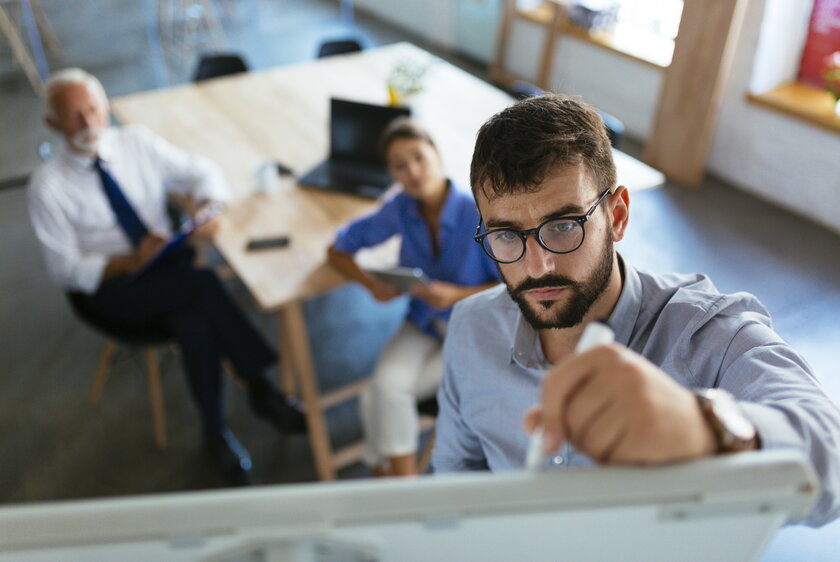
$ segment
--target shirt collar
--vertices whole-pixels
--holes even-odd
[[[550,366],[543,352],[538,332],[528,323],[521,311],[517,311],[517,324],[514,331],[513,344],[511,351],[511,360],[522,367],[529,369],[547,370]]]
[[[455,191],[458,187],[451,180],[447,180],[448,188],[446,199],[440,215],[440,224],[441,228],[450,228],[456,226],[458,221],[459,216],[458,197]]]
[[[445,202],[440,214],[439,221],[441,229],[447,229],[457,225],[459,213],[457,196],[453,191],[459,188],[451,180],[447,179],[447,187],[448,189]],[[411,210],[412,218],[416,220],[423,220],[420,211],[420,204],[417,199],[411,198]]]
[[[618,262],[623,274],[622,289],[618,300],[607,322],[615,335],[615,341],[623,345],[627,346],[637,321],[641,308],[643,292],[638,273],[633,267],[626,264],[620,254],[618,254]]]
[[[623,275],[622,289],[616,305],[607,322],[610,327],[614,332],[616,342],[627,346],[638,318],[641,307],[642,295],[642,286],[637,272],[633,267],[626,265],[622,257],[618,253],[618,263]],[[519,310],[517,316],[518,321],[514,333],[511,360],[525,368],[546,370],[550,365],[543,352],[538,332],[529,324]]]

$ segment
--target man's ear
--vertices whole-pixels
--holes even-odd
[[[44,114],[43,121],[46,126],[53,131],[60,132],[60,125],[56,117],[51,114]]]
[[[613,241],[618,242],[623,238],[629,219],[629,191],[624,185],[619,185],[614,194],[610,196],[610,210],[611,224],[613,232]]]

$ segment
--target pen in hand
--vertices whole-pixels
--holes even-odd
[[[599,345],[605,345],[614,342],[614,335],[611,329],[607,325],[600,322],[591,322],[585,329],[575,349],[575,353],[579,354]],[[538,470],[542,465],[545,457],[543,441],[543,431],[541,426],[537,426],[531,434],[525,462],[525,469],[533,471]]]

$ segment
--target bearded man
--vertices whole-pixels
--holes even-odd
[[[599,463],[659,464],[756,449],[793,448],[808,456],[822,479],[822,495],[806,523],[820,526],[840,514],[840,411],[819,385],[804,360],[771,329],[768,312],[754,296],[744,293],[721,295],[705,275],[660,275],[635,269],[618,254],[613,245],[624,237],[629,217],[629,193],[617,180],[609,139],[597,112],[586,104],[557,94],[522,100],[492,117],[478,132],[471,168],[471,183],[481,219],[474,239],[497,264],[506,284],[461,301],[454,309],[444,347],[444,377],[438,395],[440,409],[433,463],[436,472],[516,469],[524,466],[531,431],[541,427],[548,469],[569,469]],[[615,334],[615,343],[575,354],[575,348],[586,325],[595,320],[605,321]]]

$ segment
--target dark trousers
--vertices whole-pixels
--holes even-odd
[[[240,378],[248,383],[264,375],[265,370],[277,361],[277,356],[235,305],[216,276],[209,270],[195,268],[187,257],[159,264],[137,277],[124,277],[108,282],[93,295],[85,297],[86,303],[102,320],[118,329],[140,329],[153,326],[162,327],[171,334],[179,344],[190,390],[200,412],[206,433],[221,432],[224,422],[221,389],[221,374],[220,359],[224,357],[231,362]]]

